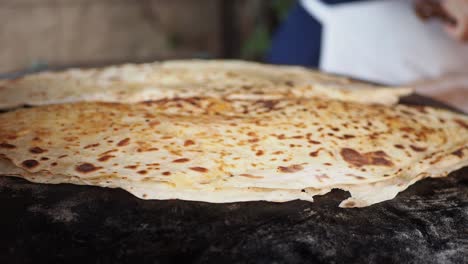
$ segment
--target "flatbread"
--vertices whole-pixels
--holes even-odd
[[[229,100],[209,98],[190,98],[133,104],[103,103],[94,102],[54,105],[14,111],[0,115],[0,158],[13,166],[0,166],[0,175],[16,175],[38,182],[77,183],[108,187],[120,187],[144,199],[166,199],[173,198],[213,202],[226,202],[256,200],[281,201],[300,199],[312,201],[312,195],[323,194],[334,188],[350,191],[352,197],[342,203],[342,207],[360,207],[390,199],[416,181],[426,177],[441,177],[468,164],[468,117],[448,111],[426,107],[367,105],[337,100],[309,99],[274,100]]]
[[[71,176],[56,174],[52,174],[46,171],[40,171],[35,173],[31,173],[19,167],[14,166],[12,162],[7,159],[0,158],[0,167],[9,172],[8,176],[14,176],[26,179],[31,182],[51,184],[69,183],[79,185],[88,185],[105,187],[110,188],[121,188],[142,199],[159,199],[161,200],[172,199],[193,200],[194,197],[198,197],[197,201],[202,201],[214,203],[239,202],[246,201],[265,200],[275,202],[284,202],[298,199],[313,202],[313,195],[323,194],[329,191],[308,189],[307,191],[286,189],[246,188],[226,188],[218,187],[199,189],[180,186],[175,186],[169,182],[159,181],[135,181],[114,177],[89,179],[85,179],[75,176]]]
[[[395,104],[401,96],[409,95],[413,91],[408,88],[380,88],[364,83],[299,67],[285,66],[276,66],[242,61],[190,60],[159,62],[145,64],[130,64],[94,69],[73,69],[61,72],[46,72],[29,75],[17,79],[0,81],[0,109],[12,108],[24,105],[42,105],[72,102],[91,101],[131,103],[153,100],[196,97],[207,97],[231,99],[256,100],[294,98],[326,98],[370,104]]]

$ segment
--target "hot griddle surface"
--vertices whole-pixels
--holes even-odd
[[[305,263],[468,263],[468,168],[464,168],[445,178],[424,180],[415,184],[392,200],[361,209],[341,209],[336,206],[348,194],[338,190],[317,198],[315,203],[299,201],[283,203],[255,202],[220,204],[171,200],[167,201],[141,200],[122,190],[65,184],[55,185],[34,184],[21,179],[0,176],[0,263],[169,263],[179,262],[202,263]],[[437,106],[441,105],[428,99],[412,95],[403,102]]]

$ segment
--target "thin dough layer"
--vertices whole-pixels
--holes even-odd
[[[17,175],[36,182],[49,183],[70,183],[122,188],[143,199],[181,199],[214,202],[261,200],[280,202],[297,199],[312,201],[312,197],[337,188],[349,191],[352,197],[342,203],[342,207],[362,207],[393,198],[396,194],[423,177],[441,177],[468,164],[468,120],[466,116],[428,107],[368,105],[337,100],[313,99],[269,100],[229,100],[209,98],[187,98],[189,99],[164,100],[135,104],[81,103],[45,106],[0,114],[0,156],[11,166],[0,166],[0,175]]]
[[[324,98],[369,104],[382,104],[389,105],[397,103],[400,97],[410,94],[412,90],[408,88],[391,88],[379,87],[300,67],[284,66],[276,66],[243,61],[201,60],[182,60],[150,63],[146,64],[130,64],[93,69],[73,69],[61,72],[47,72],[35,74],[12,80],[0,80],[0,109],[12,108],[24,105],[41,105],[90,101],[133,103],[154,100],[197,97],[205,97],[250,100],[264,100],[300,98]]]

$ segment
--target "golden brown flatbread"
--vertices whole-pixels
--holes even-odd
[[[380,88],[364,83],[299,67],[285,66],[276,66],[242,61],[190,60],[183,60],[134,65],[130,64],[94,69],[73,69],[61,72],[48,72],[29,75],[17,79],[0,81],[0,109],[14,108],[23,105],[41,105],[88,101],[132,103],[144,101],[179,98],[204,97],[250,100],[257,100],[297,98],[324,98],[372,104],[395,104],[400,97],[412,93],[410,88]]]
[[[86,184],[107,187],[121,187],[143,199],[181,199],[214,202],[226,202],[256,200],[281,201],[300,199],[312,201],[312,196],[325,193],[334,188],[350,191],[352,197],[342,203],[342,207],[361,207],[390,199],[416,181],[426,177],[441,177],[468,164],[468,120],[466,116],[428,107],[369,105],[337,100],[309,99],[257,100],[231,100],[211,98],[187,98],[130,104],[88,102],[52,105],[14,111],[0,115],[0,154],[1,160],[0,175],[16,175],[37,182]]]

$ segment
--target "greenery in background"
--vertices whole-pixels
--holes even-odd
[[[252,33],[243,45],[241,49],[241,56],[243,59],[258,60],[263,58],[268,50],[271,44],[272,35],[274,29],[269,28],[269,21],[265,21],[265,17],[260,17]],[[272,13],[274,21],[281,22],[287,15],[290,8],[295,1],[293,0],[270,0],[266,6],[267,9]]]
[[[288,12],[292,5],[295,1],[291,0],[274,0],[272,1],[271,2],[271,6],[276,15],[278,20],[280,20],[280,21],[284,19],[288,13]]]

